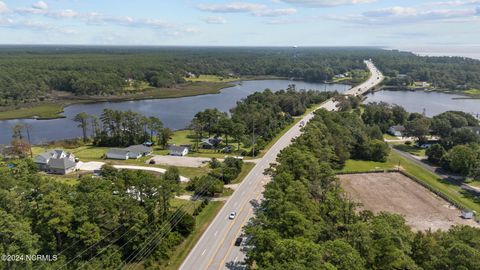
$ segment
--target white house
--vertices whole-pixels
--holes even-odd
[[[40,170],[44,171],[48,173],[64,175],[75,171],[77,166],[76,159],[74,155],[68,152],[61,150],[51,150],[40,154],[35,157],[34,162],[39,166]]]
[[[169,147],[169,154],[172,156],[186,156],[189,152],[189,151],[188,147],[182,146],[177,146],[173,145]]]
[[[395,125],[397,126],[391,126],[387,131],[387,133],[391,134],[392,136],[401,137],[402,137],[404,132],[405,132],[405,127],[400,125]]]
[[[426,88],[430,86],[431,85],[427,82],[423,81],[419,81],[414,83],[415,87],[422,88]]]

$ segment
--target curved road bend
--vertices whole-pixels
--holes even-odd
[[[228,200],[191,251],[179,269],[184,270],[221,269],[241,269],[245,268],[239,263],[243,262],[245,255],[241,252],[240,247],[234,246],[235,239],[241,235],[243,227],[253,215],[253,207],[250,202],[253,200],[261,200],[262,193],[264,190],[264,185],[270,180],[263,173],[275,160],[280,151],[290,145],[292,140],[301,134],[301,121],[283,135],[257,163]],[[371,73],[371,77],[365,82],[347,91],[346,94],[355,96],[362,95],[370,89],[381,83],[384,77],[371,61],[364,61]],[[318,107],[332,111],[336,110],[336,103],[332,100],[328,100]],[[301,119],[306,123],[313,118],[314,114],[310,113]],[[233,211],[238,212],[234,220],[228,220],[228,214]]]

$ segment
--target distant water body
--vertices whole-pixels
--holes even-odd
[[[104,109],[108,108],[121,111],[131,110],[147,116],[152,116],[159,117],[167,127],[175,130],[185,128],[197,112],[202,111],[207,108],[216,108],[223,112],[227,112],[236,105],[236,103],[254,92],[262,91],[267,88],[276,91],[287,88],[290,84],[295,84],[297,89],[315,90],[322,91],[334,91],[343,92],[349,88],[347,85],[335,84],[307,83],[309,82],[283,80],[256,80],[252,81],[236,82],[235,86],[223,89],[220,94],[214,94],[168,99],[162,99],[142,100],[118,102],[103,102],[87,104],[77,104],[66,107],[64,113],[65,118],[46,120],[18,119],[0,121],[0,144],[6,144],[10,142],[12,134],[11,130],[14,125],[20,123],[26,123],[32,125],[32,143],[42,143],[50,141],[73,138],[81,136],[81,130],[73,120],[76,114],[83,112],[93,115],[100,116]]]
[[[426,56],[453,56],[466,57],[480,60],[480,45],[458,45],[454,46],[435,46],[413,47],[389,48],[390,49],[397,49],[403,51],[409,51],[419,55]]]

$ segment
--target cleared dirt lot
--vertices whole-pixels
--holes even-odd
[[[478,226],[478,224],[472,220],[465,220],[460,217],[460,210],[450,205],[449,203],[407,177],[399,173],[366,173],[364,174],[338,175],[342,186],[351,199],[362,204],[362,208],[378,213],[383,211],[396,213],[404,216],[408,225],[409,225],[415,230],[428,230],[430,227],[433,231],[439,229],[447,230],[453,225],[461,224],[465,225]]]

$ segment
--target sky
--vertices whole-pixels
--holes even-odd
[[[0,44],[40,44],[149,45],[216,46],[369,46],[392,47],[454,46],[480,46],[480,0],[431,0],[423,1],[401,0],[250,0],[246,1],[192,0],[45,0],[41,1],[21,0],[0,0]]]

